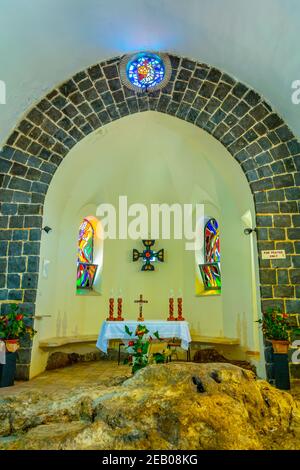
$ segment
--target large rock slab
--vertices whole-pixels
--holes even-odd
[[[208,364],[182,363],[148,366],[129,379],[120,378],[119,383],[93,386],[87,389],[75,389],[68,393],[54,396],[39,394],[2,399],[0,405],[0,449],[148,449],[208,449],[300,449],[300,414],[299,403],[289,393],[277,390],[265,381],[257,380],[252,372],[229,364],[212,363]]]

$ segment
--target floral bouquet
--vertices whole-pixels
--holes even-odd
[[[9,312],[4,315],[0,316],[0,342],[1,340],[6,343],[6,348],[8,352],[14,352],[20,347],[19,340],[26,337],[32,338],[36,332],[29,324],[29,320],[32,316],[21,312],[20,307],[16,304],[11,304]]]
[[[123,362],[132,366],[132,374],[148,365],[149,361],[149,347],[152,340],[152,337],[148,335],[149,331],[145,325],[139,324],[136,329],[135,333],[136,339],[128,342],[127,350],[129,354],[128,358]],[[155,362],[164,362],[164,354],[158,354],[154,356]],[[133,334],[125,324],[125,330],[128,336],[132,336]],[[153,335],[160,341],[160,338],[157,330]]]

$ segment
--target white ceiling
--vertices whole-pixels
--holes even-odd
[[[0,142],[4,141],[24,112],[57,84],[63,81],[76,72],[92,64],[126,52],[147,49],[167,51],[214,65],[259,91],[286,121],[295,133],[300,136],[300,106],[291,102],[291,83],[300,78],[299,32],[300,0],[101,0],[0,0],[0,79],[7,83],[7,105],[0,105]]]

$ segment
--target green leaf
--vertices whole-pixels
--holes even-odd
[[[156,338],[160,340],[160,337],[158,331],[154,332],[153,334]]]
[[[132,336],[132,333],[129,329],[127,325],[125,325],[125,332],[130,336]]]

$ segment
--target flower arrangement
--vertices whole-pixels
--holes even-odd
[[[257,321],[261,326],[263,332],[266,338],[270,340],[289,341],[289,329],[290,331],[289,317],[286,313],[282,313],[275,309],[268,309],[266,313],[263,316],[263,318]]]
[[[36,332],[28,323],[31,316],[20,311],[20,307],[16,304],[11,304],[9,312],[4,315],[0,316],[0,339],[6,343],[6,349],[10,352],[14,352],[18,349],[19,345],[19,340],[25,337],[32,338]]]
[[[145,325],[138,324],[135,333],[137,339],[128,341],[127,349],[129,353],[128,358],[123,362],[132,366],[132,374],[148,365],[149,361],[149,357],[148,353],[150,344],[152,340],[152,337],[148,335],[149,331]],[[155,363],[165,362],[165,358],[164,354],[160,353],[153,354]],[[125,330],[127,335],[131,336],[133,334],[125,324]],[[160,338],[157,330],[153,335],[160,341]]]

